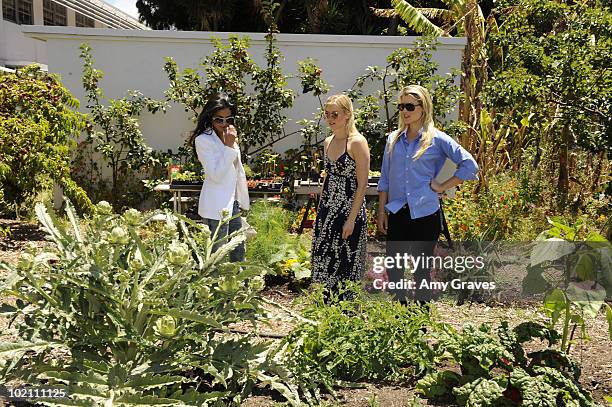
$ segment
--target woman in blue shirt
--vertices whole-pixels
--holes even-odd
[[[433,108],[431,97],[426,89],[418,85],[410,85],[401,90],[399,97],[399,128],[388,136],[382,164],[380,181],[378,185],[379,201],[377,224],[380,231],[387,236],[387,256],[404,257],[404,252],[414,256],[416,261],[419,255],[422,263],[432,254],[441,230],[440,202],[439,198],[441,194],[467,180],[477,180],[478,167],[472,155],[446,134],[434,127]],[[430,280],[430,269],[420,264],[414,271],[414,290],[418,301],[426,301],[431,299],[431,293],[427,284]],[[441,184],[435,180],[447,158],[453,161],[458,167],[453,176]],[[404,281],[404,268],[397,267],[387,270],[390,283]],[[406,301],[406,289],[401,289],[388,290],[400,301]]]

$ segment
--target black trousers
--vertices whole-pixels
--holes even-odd
[[[405,205],[401,210],[394,214],[389,214],[386,247],[386,256],[395,258],[400,257],[404,258],[404,254],[415,257],[420,256],[422,261],[414,271],[413,281],[415,285],[413,290],[416,301],[428,301],[432,299],[431,290],[425,288],[421,289],[422,281],[431,281],[430,269],[424,264],[428,256],[432,256],[441,231],[441,222],[439,210],[432,214],[421,218],[411,219],[409,207]],[[389,282],[398,283],[403,280],[410,280],[410,275],[405,274],[405,269],[401,267],[387,268]],[[402,287],[388,290],[398,301],[406,301],[408,291]]]

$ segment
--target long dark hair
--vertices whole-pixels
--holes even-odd
[[[198,121],[196,127],[192,133],[188,143],[195,151],[195,138],[202,133],[209,129],[212,129],[212,119],[215,113],[220,110],[225,108],[229,108],[233,117],[236,113],[236,106],[230,101],[229,96],[225,93],[221,92],[210,98],[209,98],[198,118]]]

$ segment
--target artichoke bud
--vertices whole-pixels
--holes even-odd
[[[170,338],[176,335],[177,331],[176,320],[171,316],[167,315],[157,319],[155,325],[155,329],[158,335],[165,337]]]
[[[185,243],[180,243],[174,242],[169,246],[167,256],[168,260],[171,264],[179,266],[183,265],[188,262],[191,258],[191,254],[189,248]]]
[[[124,212],[123,217],[127,224],[132,226],[136,226],[140,225],[142,217],[141,212],[133,208],[131,208]]]
[[[140,251],[137,251],[132,257],[129,262],[129,267],[135,271],[139,271],[143,269],[145,266],[144,262],[140,253]]]
[[[127,231],[121,227],[117,226],[112,229],[110,234],[108,237],[108,241],[112,244],[125,244],[129,242],[130,238],[130,237]]]
[[[109,215],[113,213],[113,209],[109,202],[105,201],[101,201],[96,204],[96,211],[98,214],[105,215]]]
[[[264,278],[260,276],[256,276],[250,281],[249,286],[253,288],[253,290],[257,291],[261,291],[265,287],[265,283]]]

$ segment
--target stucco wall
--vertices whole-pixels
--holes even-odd
[[[101,84],[107,97],[122,97],[129,89],[142,91],[145,95],[162,99],[164,90],[168,88],[168,80],[162,69],[166,55],[174,57],[181,69],[188,67],[196,68],[201,58],[212,52],[211,37],[227,39],[230,33],[159,31],[145,31],[30,26],[22,28],[27,36],[46,40],[49,71],[58,73],[62,76],[64,84],[85,104],[81,82],[82,64],[78,57],[80,43],[87,42],[92,46],[97,68],[106,74]],[[283,64],[286,73],[296,74],[298,61],[310,57],[315,58],[322,69],[324,77],[332,87],[330,94],[342,92],[352,86],[356,77],[363,74],[368,66],[375,65],[384,66],[388,55],[398,47],[411,47],[417,37],[348,36],[280,34],[278,38],[278,45],[285,57]],[[166,114],[144,115],[141,122],[141,127],[149,145],[156,149],[175,149],[182,144],[186,134],[193,126],[181,106],[173,105]],[[445,38],[434,55],[441,74],[447,72],[454,67],[459,67],[465,42],[465,38]],[[287,112],[289,120],[285,128],[286,132],[292,132],[299,128],[295,121],[305,118],[311,118],[319,103],[312,95],[300,95],[291,110]],[[247,34],[251,39],[250,53],[257,63],[262,64],[265,44],[264,33]],[[274,146],[278,152],[301,144],[301,136],[297,134]],[[290,79],[289,86],[299,93],[301,89],[298,78]]]

